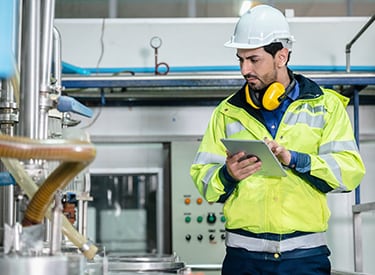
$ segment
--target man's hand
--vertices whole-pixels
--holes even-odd
[[[231,176],[234,179],[238,181],[242,180],[255,173],[261,169],[262,164],[256,156],[248,155],[247,156],[244,152],[240,152],[236,154],[232,155],[227,151],[226,165],[228,172]]]
[[[267,138],[263,139],[270,149],[278,159],[283,165],[287,166],[290,164],[291,158],[291,153],[284,147],[280,145],[276,142]]]

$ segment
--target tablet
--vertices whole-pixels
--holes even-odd
[[[235,154],[242,151],[250,155],[254,155],[258,157],[262,162],[262,166],[261,170],[256,173],[264,176],[275,177],[285,177],[286,173],[284,169],[281,164],[263,140],[251,140],[229,139],[221,139],[221,140],[227,149],[231,154]]]

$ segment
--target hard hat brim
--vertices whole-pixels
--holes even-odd
[[[259,48],[264,46],[266,45],[252,45],[241,43],[235,43],[231,41],[228,41],[223,45],[228,48],[246,49],[254,49]]]

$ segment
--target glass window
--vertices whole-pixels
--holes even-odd
[[[96,232],[95,241],[102,244],[105,248],[107,252],[145,253],[149,253],[157,251],[157,227],[156,223],[157,211],[156,203],[158,178],[158,174],[91,174],[91,193],[94,198],[94,200],[88,204],[94,214]]]

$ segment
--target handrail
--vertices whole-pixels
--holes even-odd
[[[346,71],[349,72],[350,72],[350,58],[351,48],[352,46],[357,40],[366,30],[375,20],[375,13],[370,19],[360,30],[357,34],[346,46]]]

